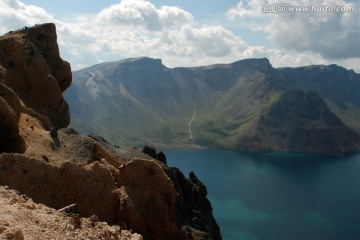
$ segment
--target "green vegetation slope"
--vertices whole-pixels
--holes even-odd
[[[160,60],[145,57],[100,64],[74,72],[72,87],[64,94],[71,106],[72,125],[84,133],[96,133],[104,135],[117,144],[134,146],[148,144],[167,147],[207,146],[252,151],[291,151],[327,153],[328,149],[326,140],[322,143],[320,138],[311,141],[305,137],[302,148],[295,148],[275,131],[273,126],[266,125],[263,121],[271,118],[273,122],[285,122],[292,119],[289,114],[298,120],[288,123],[294,127],[284,129],[290,135],[304,124],[310,124],[314,129],[308,130],[314,132],[320,129],[327,129],[326,138],[334,138],[335,149],[329,153],[337,153],[358,150],[360,139],[355,131],[360,131],[360,76],[354,72],[334,65],[326,66],[313,66],[297,68],[273,68],[267,59],[249,59],[226,64],[187,68],[166,68]],[[296,108],[290,107],[291,101],[283,101],[293,95],[298,99],[310,98]],[[338,119],[338,125],[329,128],[329,122],[323,117],[323,112]],[[287,114],[274,115],[274,108],[279,105],[282,100]],[[321,106],[307,119],[303,113],[317,105]],[[316,140],[320,141],[315,148],[313,145]],[[349,147],[343,147],[349,143],[347,139],[351,139]],[[335,131],[344,131],[339,136]]]

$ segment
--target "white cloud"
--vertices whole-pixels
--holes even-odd
[[[89,62],[94,63],[106,61],[113,61],[128,57],[149,56],[163,59],[165,64],[170,67],[202,65],[229,60],[234,61],[245,56],[251,56],[257,47],[248,46],[241,38],[222,26],[193,26],[192,15],[176,7],[164,6],[158,9],[150,3],[141,0],[131,1],[125,0],[102,11],[93,18],[77,19],[77,24],[58,23],[58,33],[61,45],[67,44],[63,54],[73,63],[74,70],[84,66]],[[145,18],[152,19],[150,24]]]
[[[172,53],[180,54],[185,56],[194,57],[223,57],[230,54],[234,54],[240,48],[245,48],[245,42],[238,36],[237,36],[228,30],[220,26],[205,26],[196,28],[190,25],[184,25],[180,30],[176,30],[165,32],[163,34],[159,45],[164,44],[167,46],[163,46],[169,50],[173,49]]]
[[[259,30],[267,32],[269,39],[280,46],[283,50],[294,50],[300,53],[312,52],[320,54],[323,58],[334,59],[360,58],[360,15],[356,10],[356,6],[343,0],[319,0],[315,1],[305,0],[269,0],[260,2],[259,0],[249,0],[246,5],[244,1],[240,1],[236,7],[228,11],[228,18],[232,20],[242,20],[253,21],[253,29]],[[339,6],[341,7],[350,6],[354,7],[355,11],[350,12],[312,11],[293,12],[289,11],[291,6],[316,7],[329,6]],[[277,6],[286,4],[286,9],[284,12],[270,13],[259,13],[264,7]]]
[[[340,13],[318,12],[314,13],[286,13],[275,18],[273,20],[266,30],[269,32],[270,39],[278,43],[286,49],[295,50],[300,52],[307,51],[311,51],[316,53],[320,53],[323,57],[328,58],[338,59],[356,57],[360,57],[360,27],[359,16],[356,12]],[[346,2],[343,2],[341,6],[345,6]]]
[[[255,20],[251,26],[267,33],[269,39],[279,45],[278,49],[251,44],[245,41],[237,34],[222,25],[198,25],[191,14],[177,7],[165,6],[158,8],[149,2],[142,0],[124,0],[101,11],[97,14],[79,17],[68,22],[58,20],[39,7],[24,4],[19,0],[1,0],[0,5],[0,29],[1,33],[44,22],[55,22],[57,26],[59,46],[62,57],[71,63],[74,70],[89,66],[100,62],[113,61],[131,57],[145,56],[161,58],[167,67],[205,65],[217,63],[227,63],[246,58],[263,57],[268,57],[275,67],[294,66],[336,63],[360,71],[360,59],[357,54],[360,47],[352,48],[358,46],[359,20],[353,14],[324,15],[316,13],[316,15],[302,14],[270,14],[258,13],[262,1],[256,0],[239,2],[236,7],[228,12],[228,16],[233,21],[250,21]],[[293,5],[302,3],[306,0],[292,0]],[[276,2],[281,0],[269,0],[264,3]],[[344,0],[335,0],[340,4]]]
[[[165,6],[158,10],[154,5],[147,1],[143,0],[123,0],[118,4],[113,5],[103,10],[99,13],[97,17],[99,21],[105,24],[112,24],[117,25],[124,26],[128,25],[138,27],[142,27],[150,31],[159,31],[177,24],[189,23],[193,18],[191,14],[177,7],[173,7]]]
[[[326,65],[331,63],[325,59],[319,54],[314,53],[310,52],[306,52],[292,55],[279,50],[272,49],[267,51],[267,55],[270,61],[274,67],[295,67],[307,65]]]
[[[351,58],[353,59],[349,59],[343,60],[337,63],[338,65],[342,66],[346,66],[346,68],[352,69],[356,71],[358,73],[360,73],[360,58]]]
[[[2,0],[0,3],[0,32],[3,33],[7,31],[14,30],[26,26],[31,26],[40,23],[49,22],[54,21],[54,18],[43,9],[39,7],[30,5],[26,5],[18,0]]]
[[[236,20],[250,18],[261,17],[263,13],[261,12],[264,1],[262,0],[249,0],[251,1],[246,0],[242,0],[240,1],[239,1],[236,7],[231,9],[227,12],[227,16],[232,20]]]

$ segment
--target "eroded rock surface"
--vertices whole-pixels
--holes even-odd
[[[64,99],[62,93],[71,83],[71,69],[69,64],[60,58],[57,42],[56,29],[54,24],[44,24],[30,28],[26,28],[0,36],[0,89],[6,87],[11,88],[16,95],[18,99],[12,97],[15,101],[20,101],[21,105],[8,104],[13,107],[15,112],[26,112],[27,108],[31,109],[37,113],[47,117],[50,123],[59,127],[66,127],[70,122],[69,106]],[[43,123],[48,127],[49,123]],[[0,94],[1,99],[5,97]]]
[[[120,167],[119,171],[118,180],[120,187],[120,214],[127,220],[127,224],[130,229],[137,229],[137,231],[152,239],[186,239],[184,232],[177,227],[176,223],[172,217],[174,212],[178,194],[175,189],[173,184],[160,165],[152,160],[134,159]],[[163,229],[163,231],[158,230]]]
[[[55,24],[45,24],[9,33],[0,37],[0,203],[0,237],[15,239],[109,239],[189,239],[221,239],[220,232],[212,215],[211,207],[201,207],[211,204],[207,201],[203,185],[192,176],[189,181],[182,176],[181,181],[177,181],[177,173],[166,165],[166,157],[160,154],[159,161],[137,149],[122,149],[109,143],[101,137],[93,135],[83,136],[72,129],[62,128],[68,125],[70,118],[67,104],[61,94],[71,84],[71,73],[69,64],[61,59],[56,41]],[[75,218],[55,211],[70,205],[74,207]],[[26,195],[26,199],[7,189],[1,188],[5,185]],[[55,125],[59,130],[51,135],[50,129]],[[211,217],[210,226],[206,220],[203,225],[198,222]],[[140,234],[130,234],[130,229]],[[184,199],[187,205],[186,210],[183,205]],[[196,198],[188,198],[193,193]],[[8,208],[9,202],[15,205]],[[196,224],[192,219],[199,219]],[[199,187],[200,191],[192,189]],[[33,202],[47,205],[38,205]],[[26,217],[20,218],[21,214]]]
[[[90,148],[89,153],[83,155],[83,162],[87,159],[94,159],[92,163],[75,163],[64,160],[59,166],[49,163],[43,159],[39,159],[21,154],[0,154],[0,185],[7,185],[29,196],[35,201],[57,209],[62,208],[71,204],[76,204],[76,209],[81,216],[88,217],[95,215],[102,221],[122,226],[126,229],[131,229],[140,234],[146,239],[193,239],[196,235],[196,239],[221,239],[219,228],[214,220],[210,203],[206,197],[207,193],[204,185],[198,180],[194,174],[190,174],[190,180],[186,179],[179,170],[168,167],[155,159],[135,158],[128,160],[121,158],[124,162],[116,162],[121,167],[116,167],[108,162],[106,158],[95,159]],[[102,148],[107,153],[108,160],[117,161],[113,154]],[[48,159],[52,159],[51,154]]]

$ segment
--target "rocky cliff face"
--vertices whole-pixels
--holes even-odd
[[[181,174],[163,163],[138,150],[132,149],[122,149],[110,144],[102,138],[94,135],[86,136],[78,134],[75,130],[65,128],[70,121],[67,103],[62,96],[62,92],[71,84],[71,73],[69,64],[61,60],[56,40],[55,24],[45,24],[9,33],[0,38],[0,184],[17,190],[29,197],[35,202],[44,204],[48,207],[59,209],[71,205],[70,212],[66,214],[74,224],[66,233],[72,236],[83,236],[83,226],[96,236],[101,236],[105,239],[191,239],[221,239],[220,231],[212,215],[212,210],[202,184],[193,176],[188,180],[182,176],[180,183],[177,179]],[[16,239],[34,239],[34,232],[15,230]],[[13,222],[10,218],[6,221],[7,227],[0,220],[0,236]],[[55,134],[50,134],[50,128],[55,125],[61,129]],[[195,214],[197,219],[203,219],[206,224],[200,224],[193,221]],[[196,197],[196,204],[185,196],[191,194]],[[188,209],[184,210],[183,199],[187,199]],[[105,224],[96,224],[103,221],[116,227],[110,227]],[[129,234],[130,229],[142,235]],[[32,204],[35,215],[38,208]],[[28,223],[22,222],[18,226],[23,226]],[[90,219],[79,220],[82,216]],[[2,198],[0,189],[0,203]]]
[[[289,90],[299,89],[305,92],[311,91],[317,93],[326,103],[330,110],[334,113],[348,126],[360,133],[360,119],[359,115],[360,101],[360,74],[356,73],[352,70],[349,70],[337,65],[333,64],[326,66],[321,65],[293,68],[279,68],[274,75],[273,82],[276,84]]]
[[[241,150],[254,151],[282,151],[319,153],[340,155],[344,152],[351,152],[359,149],[360,143],[360,136],[356,133],[345,126],[339,118],[329,110],[324,101],[316,94],[312,92],[305,93],[300,90],[292,90],[283,94],[277,102],[273,104],[269,111],[260,117],[256,129],[256,133],[252,136],[240,142],[239,147]]]
[[[24,108],[32,109],[39,114],[43,115],[48,118],[51,124],[60,127],[66,127],[70,122],[70,118],[68,106],[62,95],[63,91],[70,86],[72,77],[69,63],[62,60],[59,55],[59,51],[56,39],[56,32],[54,24],[45,24],[12,32],[0,37],[0,55],[1,67],[0,78],[1,84],[7,86],[16,94]]]
[[[0,152],[25,152],[25,146],[24,137],[19,127],[19,123],[25,115],[33,118],[45,129],[50,129],[53,124],[59,127],[66,127],[70,122],[70,118],[69,109],[67,103],[63,98],[62,93],[71,83],[71,72],[70,65],[59,57],[59,51],[56,39],[55,25],[51,24],[45,24],[12,32],[0,37],[0,114],[2,117],[1,125]]]

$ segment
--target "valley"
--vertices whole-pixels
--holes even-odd
[[[212,66],[167,68],[160,59],[142,57],[108,63],[104,63],[73,72],[73,84],[64,95],[71,107],[72,125],[84,133],[102,133],[109,140],[119,145],[138,146],[148,144],[163,148],[175,148],[212,147],[245,151],[288,151],[322,153],[328,153],[328,143],[322,143],[322,139],[330,137],[334,149],[330,154],[339,154],[359,150],[360,138],[358,134],[360,130],[360,75],[336,65],[322,66],[308,66],[296,68],[273,68],[268,59],[247,59],[228,64],[217,64]],[[285,94],[294,90],[300,91],[298,100],[304,100],[296,109],[289,106],[290,100],[283,101],[284,106],[292,117],[298,118],[297,124],[285,129],[282,138],[273,128],[262,121]],[[329,124],[324,113],[329,111],[339,118],[337,126]],[[298,139],[299,132],[303,133],[301,142],[291,143],[287,139]],[[308,117],[306,113],[313,106],[321,106]],[[313,135],[303,129],[309,127],[318,133]],[[307,99],[308,93],[314,93],[317,97]],[[315,137],[321,132],[326,132],[326,136]],[[318,142],[317,147],[308,145]],[[194,106],[196,106],[196,118],[194,112]],[[282,122],[281,118],[273,121]]]

